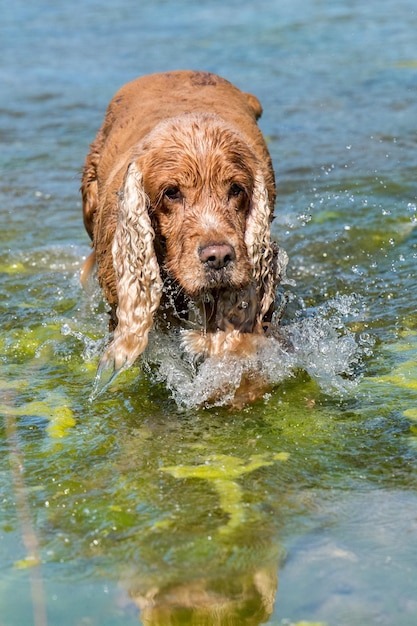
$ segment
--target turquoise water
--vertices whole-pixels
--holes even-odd
[[[0,82],[0,295],[0,405],[3,418],[0,436],[0,626],[41,625],[268,624],[278,626],[308,622],[335,626],[414,625],[417,612],[417,326],[414,300],[415,288],[417,201],[416,170],[417,10],[411,0],[368,2],[262,0],[256,3],[121,0],[116,6],[96,0],[72,3],[44,1],[30,4],[19,0],[2,8]],[[196,68],[216,72],[259,97],[265,109],[261,124],[273,158],[279,192],[272,235],[288,253],[288,282],[281,290],[288,302],[282,330],[294,351],[289,355],[270,345],[263,362],[275,386],[261,401],[233,412],[227,406],[199,407],[208,387],[239,373],[241,364],[223,364],[226,370],[209,365],[198,373],[182,362],[177,348],[154,338],[147,358],[92,403],[90,399],[98,358],[107,334],[106,308],[96,290],[85,294],[79,284],[79,271],[90,245],[82,225],[79,189],[82,163],[111,96],[122,84],[140,74],[178,68]]]

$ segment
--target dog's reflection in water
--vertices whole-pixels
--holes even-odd
[[[214,579],[198,578],[184,582],[168,584],[160,587],[155,586],[145,591],[132,584],[129,590],[129,596],[140,610],[140,620],[144,626],[256,626],[266,622],[272,614],[277,588],[277,562],[269,564],[255,571],[250,571],[225,578],[219,577]]]

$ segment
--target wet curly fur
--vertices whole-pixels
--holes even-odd
[[[184,328],[183,343],[187,350],[204,355],[228,353],[247,355],[253,353],[263,337],[273,311],[276,287],[279,276],[276,245],[270,241],[270,226],[275,198],[274,174],[268,150],[256,122],[263,110],[256,96],[242,92],[223,78],[203,72],[179,71],[142,77],[124,86],[112,99],[101,127],[86,159],[82,179],[84,224],[92,240],[93,256],[87,263],[84,274],[91,270],[93,258],[97,265],[98,279],[111,309],[111,327],[113,338],[103,356],[100,366],[117,372],[131,365],[147,346],[149,329],[155,324],[169,333],[174,328]]]

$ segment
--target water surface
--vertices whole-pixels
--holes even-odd
[[[0,153],[1,389],[0,484],[1,624],[121,625],[128,624],[295,624],[302,621],[333,626],[414,625],[416,612],[417,514],[417,327],[415,314],[417,117],[416,112],[417,62],[415,42],[417,11],[412,0],[359,2],[306,0],[246,2],[122,1],[113,6],[94,0],[73,3],[18,0],[3,7],[0,29]],[[123,83],[141,74],[179,68],[193,68],[216,72],[259,97],[265,109],[260,123],[273,157],[279,192],[272,234],[289,255],[288,276],[292,282],[281,288],[289,302],[283,323],[298,358],[290,360],[271,349],[265,361],[277,384],[260,402],[232,412],[225,405],[201,409],[193,399],[199,384],[221,374],[211,367],[202,375],[181,366],[174,349],[152,344],[158,367],[135,367],[92,404],[90,397],[98,356],[106,336],[106,309],[97,292],[85,294],[79,284],[79,269],[90,248],[82,223],[79,190],[81,165],[111,96]]]

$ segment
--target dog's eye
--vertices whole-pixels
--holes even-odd
[[[164,196],[169,200],[173,201],[177,201],[181,199],[181,193],[179,187],[175,186],[172,186],[167,188],[164,192]]]
[[[237,197],[244,193],[244,189],[243,188],[240,184],[236,183],[234,183],[230,186],[229,193],[229,198],[233,197]]]

